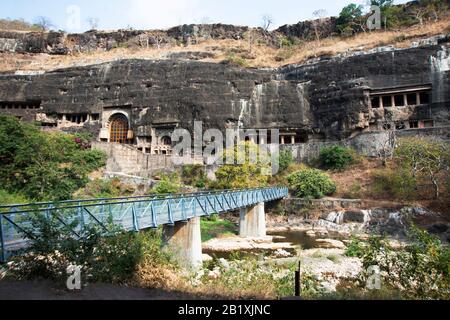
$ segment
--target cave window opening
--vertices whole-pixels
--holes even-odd
[[[41,127],[48,128],[53,128],[57,127],[57,124],[55,123],[50,123],[42,122],[41,125]]]
[[[383,125],[383,129],[386,130],[391,130],[392,129],[392,125],[389,123],[384,123]]]
[[[17,101],[15,102],[3,101],[1,102],[0,103],[0,108],[3,109],[13,109],[17,110],[22,109],[20,110],[35,109],[40,109],[41,107],[41,102],[39,101]]]
[[[419,122],[417,121],[410,121],[409,124],[410,129],[415,129],[419,128]]]
[[[152,137],[143,137],[142,140],[143,143],[147,144],[151,144],[152,142]]]
[[[85,123],[87,121],[88,117],[88,115],[86,114],[72,114],[70,115],[66,115],[66,120],[72,123],[79,124]]]
[[[434,121],[432,120],[427,120],[423,122],[424,126],[424,128],[433,128],[434,126]]]
[[[385,107],[392,107],[392,97],[390,96],[383,96],[382,98],[384,108]]]
[[[172,139],[170,137],[166,136],[162,138],[162,144],[166,146],[171,146],[172,144]]]
[[[99,121],[100,119],[100,114],[92,114],[91,116],[91,120],[94,121]]]
[[[417,94],[415,93],[411,93],[413,94],[408,94],[407,97],[407,103],[410,107],[411,106],[417,105]]]
[[[421,92],[420,95],[420,104],[429,104],[430,102],[430,97],[429,92]]]
[[[110,119],[110,142],[115,143],[126,143],[128,139],[128,131],[129,129],[128,120],[126,116],[122,114],[114,114]]]
[[[309,138],[308,134],[297,134],[295,137],[295,144],[301,144],[308,143],[309,139]]]
[[[405,105],[404,95],[396,95],[394,96],[395,106],[400,107],[406,106]]]
[[[374,108],[380,108],[380,97],[372,97],[371,100],[371,107]]]

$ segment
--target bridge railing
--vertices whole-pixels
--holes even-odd
[[[263,202],[267,202],[284,198],[289,194],[287,188],[267,188],[265,189],[230,190],[184,194],[118,198],[65,201],[56,203],[43,203],[0,206],[0,260],[4,262],[11,253],[25,247],[32,236],[28,231],[33,228],[32,222],[34,217],[41,216],[48,219],[52,218],[66,226],[70,226],[75,237],[79,236],[87,226],[97,226],[106,233],[110,231],[112,225],[120,226],[125,231],[137,231],[188,220],[194,217],[208,216],[236,210]],[[28,233],[28,237],[23,236]]]

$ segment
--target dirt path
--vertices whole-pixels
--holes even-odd
[[[156,290],[101,284],[90,285],[77,292],[70,292],[58,286],[54,283],[47,281],[5,281],[0,281],[0,300],[190,300],[199,299],[199,297],[179,292],[172,292],[161,290]]]

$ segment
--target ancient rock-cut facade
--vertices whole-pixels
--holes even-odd
[[[290,65],[277,69],[241,69],[222,64],[172,60],[125,60],[97,65],[64,69],[44,73],[24,75],[0,74],[0,112],[16,116],[26,121],[40,121],[45,128],[69,131],[90,130],[100,141],[128,143],[143,153],[171,155],[171,135],[175,128],[185,128],[192,132],[195,120],[202,121],[204,129],[215,128],[222,130],[239,127],[247,129],[280,129],[280,143],[295,150],[298,158],[303,159],[315,153],[323,143],[342,143],[351,145],[367,155],[376,155],[378,143],[385,133],[394,131],[401,135],[420,134],[437,136],[448,140],[450,93],[450,52],[448,46],[449,37],[440,37],[439,42],[431,45],[399,50],[380,48],[369,53],[360,52],[344,57],[332,57],[300,65]]]

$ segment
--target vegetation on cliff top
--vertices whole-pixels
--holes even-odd
[[[309,30],[307,35],[294,35],[250,29],[242,39],[227,38],[221,39],[197,39],[196,43],[185,47],[181,41],[173,45],[153,47],[142,46],[139,41],[133,40],[129,43],[120,43],[117,47],[110,50],[101,50],[57,56],[53,55],[21,55],[6,53],[1,53],[0,71],[31,70],[52,70],[61,68],[102,63],[124,58],[137,59],[166,59],[168,54],[176,52],[212,52],[210,56],[200,59],[207,62],[224,62],[241,67],[277,67],[293,63],[301,63],[309,59],[352,51],[368,50],[380,46],[393,45],[399,48],[410,47],[412,43],[425,37],[448,33],[449,25],[448,4],[443,0],[423,0],[407,5],[394,6],[390,0],[374,0],[373,3],[382,6],[382,30],[367,31],[366,20],[370,16],[354,4],[350,4],[348,8],[343,8],[340,16],[336,18],[337,24],[325,34],[321,34],[321,23],[329,23],[330,19],[321,18],[316,21],[306,21],[304,29]],[[267,42],[267,37],[274,38]],[[6,22],[4,28],[9,29]]]

